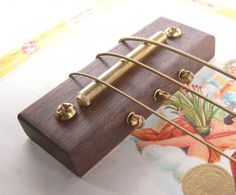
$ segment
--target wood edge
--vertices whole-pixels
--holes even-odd
[[[21,113],[20,112],[17,116],[18,121],[19,121],[22,126],[24,131],[29,138],[34,142],[44,149],[48,154],[53,156],[54,158],[55,159],[63,165],[70,170],[75,174],[80,177],[81,177],[84,175],[80,172],[78,172],[74,165],[73,161],[72,161],[70,153],[68,153],[60,148],[51,140],[50,140],[36,129],[32,124],[28,123],[23,114]]]

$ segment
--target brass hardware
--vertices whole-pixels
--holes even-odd
[[[172,26],[168,27],[165,31],[165,32],[168,38],[176,38],[181,36],[182,34],[182,33],[181,29],[175,26]]]
[[[178,73],[178,77],[179,81],[180,81],[185,84],[190,84],[192,81],[194,77],[194,74],[190,71],[183,69],[181,69]]]
[[[138,129],[143,127],[145,123],[145,118],[143,116],[133,113],[135,112],[130,112],[127,117],[126,120],[126,121],[131,127],[136,128]]]
[[[94,81],[93,81],[79,92],[76,98],[77,101],[80,106],[89,106],[93,100],[103,92],[107,87],[101,84]],[[110,68],[98,77],[100,79],[109,83],[113,83],[114,82],[124,75],[135,66],[133,63],[122,60],[120,60]],[[143,43],[128,54],[127,57],[132,58],[137,60],[141,60],[155,50],[157,47],[151,44],[149,44]],[[163,32],[158,32],[156,33],[149,38],[153,40],[161,42],[165,42],[167,38],[166,34]]]
[[[235,187],[234,180],[230,173],[225,169],[221,166],[215,164],[205,163],[196,166],[190,169],[184,176],[182,180],[182,188],[184,195],[208,194],[220,195],[224,194],[231,195],[235,195]]]
[[[153,96],[154,98],[154,100],[161,102],[166,103],[170,100],[171,96],[171,95],[170,93],[165,91],[161,89],[157,89],[157,91],[156,89]]]
[[[195,56],[181,50],[168,45],[160,42],[161,41],[154,41],[146,38],[134,37],[125,37],[121,39],[120,38],[120,42],[129,41],[138,41],[148,43],[159,46],[175,53],[186,57],[212,69],[218,72],[223,74],[228,77],[233,79],[236,80],[236,76],[231,74],[230,74],[222,69],[219,68],[210,63]]]
[[[231,114],[234,116],[236,116],[236,114],[235,112],[230,110],[231,109],[226,108],[218,103],[199,93],[190,88],[178,81],[159,71],[147,65],[136,60],[134,60],[125,56],[116,53],[110,52],[103,52],[105,53],[100,53],[96,56],[102,57],[100,56],[105,56],[105,55],[117,57],[127,61],[133,62],[135,64],[149,71],[166,79],[175,84],[192,93],[205,100],[214,105]]]
[[[163,115],[154,110],[148,106],[141,102],[129,95],[120,90],[107,82],[106,82],[88,74],[79,72],[76,72],[72,73],[68,76],[72,77],[75,75],[79,76],[83,76],[94,80],[95,81],[107,86],[108,87],[113,90],[135,103],[139,105],[149,111],[153,114],[177,128],[185,133],[199,142],[209,147],[213,150],[230,160],[236,163],[236,159],[226,154],[220,150],[220,149],[208,142],[203,139],[202,139],[195,135],[197,134],[192,133],[188,130],[184,128],[178,124],[169,119]]]
[[[70,119],[74,117],[75,116],[77,112],[76,109],[73,104],[69,103],[64,103],[60,104],[57,108],[56,113],[55,111],[55,116],[57,120],[65,121]]]

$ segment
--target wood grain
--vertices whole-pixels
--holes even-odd
[[[146,118],[151,114],[136,104],[109,89],[104,93],[88,108],[80,108],[75,101],[76,93],[92,80],[81,77],[76,77],[76,79],[68,79],[22,112],[18,116],[19,120],[28,136],[73,172],[79,176],[83,175],[105,156],[126,137],[130,134],[131,130],[125,121],[127,114],[131,111],[141,114]],[[158,31],[173,25],[180,27],[184,33],[180,38],[173,40],[168,40],[167,44],[181,49],[199,57],[205,60],[209,60],[214,56],[215,42],[214,37],[208,34],[179,23],[165,18],[159,18],[136,33],[135,36],[148,37]],[[170,82],[139,67],[132,70],[115,84],[115,86],[153,108],[156,109],[161,105],[154,101],[152,95],[156,88],[168,89],[171,94],[177,91],[178,87]],[[143,62],[176,79],[177,79],[177,71],[181,68],[186,68],[196,73],[202,66],[188,59],[163,49],[158,49],[145,59]],[[78,110],[78,116],[69,121],[65,122],[59,122],[55,119],[54,114],[56,107],[63,102],[70,102],[77,106]],[[94,76],[98,76],[119,60],[117,58],[109,57],[103,57],[103,60],[97,59],[80,71],[90,74]],[[112,49],[110,51],[119,53],[125,55],[141,43],[129,42],[128,44],[120,43]]]

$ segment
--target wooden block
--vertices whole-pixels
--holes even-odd
[[[73,172],[79,176],[83,175],[105,156],[126,137],[130,134],[131,128],[127,125],[125,121],[127,114],[131,111],[141,114],[146,118],[151,114],[146,110],[122,96],[109,89],[93,102],[91,106],[87,108],[80,108],[76,102],[75,98],[78,92],[92,80],[82,77],[76,77],[76,80],[69,78],[64,82],[19,114],[18,118],[28,136]],[[186,51],[203,59],[208,61],[214,56],[215,40],[213,36],[177,22],[164,18],[159,18],[136,33],[135,36],[148,37],[160,30],[162,31],[171,26],[177,26],[182,29],[183,35],[179,38],[167,41],[167,44]],[[177,92],[178,87],[172,83],[143,69],[140,67],[136,67],[118,81],[115,86],[146,104],[156,110],[161,105],[153,100],[153,92],[158,88],[166,89],[171,93]],[[191,60],[163,49],[157,49],[149,56],[144,59],[143,62],[176,79],[178,70],[182,68],[188,69],[195,73],[201,68],[201,65]],[[119,60],[113,57],[103,57],[104,60],[96,59],[80,71],[90,74],[94,76],[98,76]],[[57,106],[64,102],[69,102],[75,104],[78,110],[78,115],[71,120],[64,122],[60,122],[55,119],[54,114]],[[126,55],[141,43],[135,42],[129,42],[128,44],[120,43],[112,49],[110,51]]]

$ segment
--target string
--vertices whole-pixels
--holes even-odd
[[[204,65],[216,71],[217,71],[234,80],[236,80],[236,76],[233,75],[228,73],[225,71],[213,65],[208,62],[201,59],[195,56],[181,50],[168,45],[157,41],[150,40],[145,38],[135,37],[125,37],[121,39],[120,38],[120,42],[129,41],[139,41],[148,43],[156,45],[164,48],[173,52],[181,55],[191,59]]]
[[[224,107],[218,103],[199,93],[191,89],[185,85],[179,82],[163,73],[145,64],[133,59],[123,55],[118,54],[111,52],[103,52],[105,53],[100,53],[95,57],[108,56],[112,56],[120,58],[138,65],[148,70],[153,73],[158,75],[172,82],[188,91],[189,91],[194,94],[209,102],[214,105],[231,114],[235,116],[236,116],[236,113]]]
[[[170,120],[166,117],[160,114],[154,110],[143,103],[130,96],[112,85],[111,85],[108,83],[95,77],[88,74],[79,72],[74,72],[76,73],[72,73],[68,76],[73,77],[74,75],[83,76],[94,80],[97,82],[101,83],[106,86],[110,88],[120,94],[132,101],[136,103],[142,107],[146,109],[163,120],[169,123],[175,127],[179,129],[191,137],[203,144],[209,147],[223,156],[232,161],[235,163],[236,163],[236,159],[229,156],[213,145],[202,139],[198,137],[192,133],[187,130],[176,123]]]

